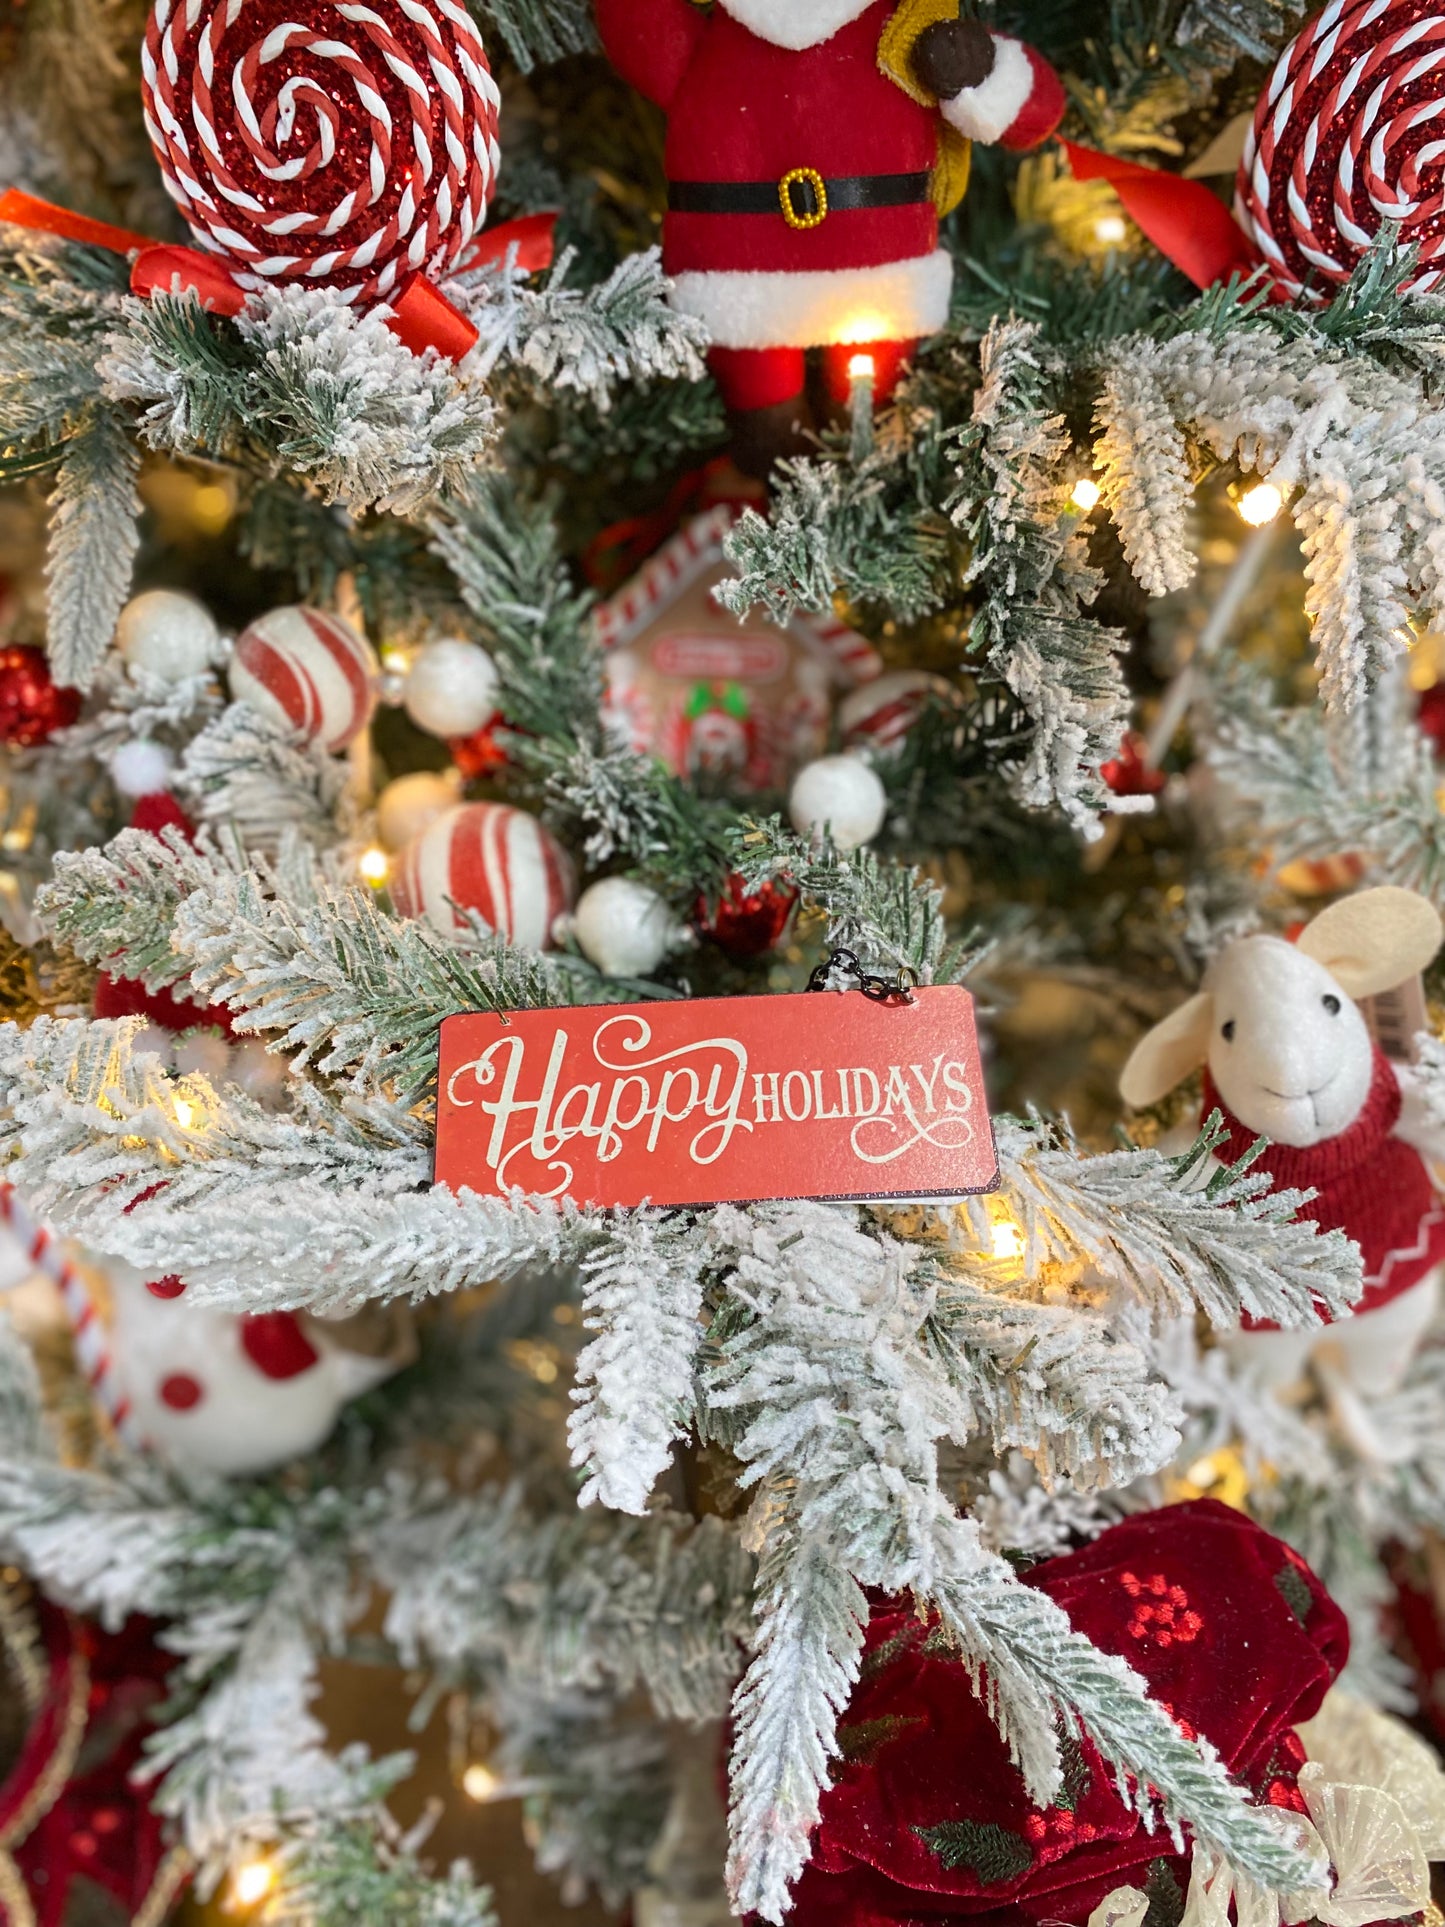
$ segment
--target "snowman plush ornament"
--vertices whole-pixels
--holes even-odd
[[[677,307],[703,321],[714,344],[708,360],[731,414],[735,459],[753,473],[804,445],[814,424],[806,396],[805,350],[820,349],[828,404],[847,404],[856,357],[864,356],[878,401],[889,396],[914,346],[948,319],[952,257],[939,243],[938,221],[964,194],[971,140],[1025,149],[1048,137],[1066,101],[1058,77],[1034,50],[961,14],[959,0],[721,0],[707,9],[690,0],[596,0],[603,47],[624,79],[665,110],[669,205],[663,229],[663,262]]]
[[[1238,1359],[1280,1390],[1312,1368],[1329,1396],[1337,1420],[1357,1450],[1374,1459],[1389,1455],[1360,1401],[1395,1391],[1438,1307],[1440,1270],[1445,1260],[1445,1212],[1427,1159],[1445,1158],[1445,1133],[1430,1121],[1407,1066],[1393,1065],[1375,1044],[1355,999],[1392,989],[1428,965],[1442,945],[1442,919],[1429,901],[1406,889],[1369,888],[1324,910],[1292,944],[1274,936],[1249,936],[1231,943],[1210,967],[1202,990],[1140,1041],[1120,1078],[1122,1095],[1136,1109],[1153,1104],[1202,1065],[1205,1069],[1203,1115],[1219,1110],[1228,1132],[1220,1151],[1233,1163],[1263,1136],[1269,1143],[1253,1168],[1271,1176],[1274,1188],[1316,1192],[1299,1214],[1325,1229],[1339,1228],[1361,1246],[1366,1291],[1349,1317],[1331,1326],[1303,1330],[1245,1329],[1229,1340]]]

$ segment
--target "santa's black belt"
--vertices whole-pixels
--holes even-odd
[[[826,178],[812,168],[794,168],[776,181],[738,182],[673,181],[669,189],[669,207],[673,212],[707,214],[780,214],[790,227],[802,229],[817,227],[833,212],[930,203],[932,178],[929,172]]]

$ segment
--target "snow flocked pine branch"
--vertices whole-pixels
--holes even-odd
[[[1118,658],[1125,638],[1087,614],[1103,582],[1090,564],[1077,515],[1069,506],[1071,441],[1061,416],[1053,411],[1058,372],[1034,325],[1014,320],[993,327],[981,348],[982,382],[974,402],[972,427],[960,438],[951,514],[975,545],[965,579],[981,591],[972,642],[1021,703],[1034,725],[1034,736],[1018,780],[1022,801],[1041,806],[1055,803],[1083,828],[1100,800],[1094,771],[1118,749],[1131,709]]]
[[[438,1897],[433,1883],[378,1805],[411,1764],[404,1755],[373,1761],[358,1747],[330,1756],[312,1709],[319,1655],[344,1649],[377,1586],[387,1594],[384,1634],[399,1664],[433,1669],[476,1692],[505,1737],[513,1692],[574,1701],[607,1688],[620,1701],[644,1685],[665,1718],[716,1718],[724,1707],[747,1628],[753,1565],[733,1530],[714,1518],[530,1515],[516,1493],[487,1489],[462,1496],[369,1466],[356,1484],[222,1485],[190,1491],[139,1461],[91,1471],[62,1464],[48,1442],[30,1355],[0,1317],[0,1556],[20,1562],[55,1596],[116,1626],[137,1611],[162,1621],[185,1685],[152,1748],[161,1810],[175,1818],[208,1892],[235,1860],[274,1845],[298,1881],[341,1829],[354,1876],[385,1874],[391,1912],[360,1904],[369,1887],[353,1892],[354,1920],[380,1927],[410,1918],[408,1894]]]
[[[1059,1781],[1058,1721],[1081,1723],[1128,1778],[1124,1783],[1143,1814],[1157,1801],[1174,1826],[1187,1815],[1196,1837],[1270,1885],[1290,1885],[1299,1874],[1291,1854],[1233,1784],[1210,1748],[1191,1745],[1122,1661],[1099,1653],[1045,1597],[1022,1584],[1005,1561],[983,1550],[975,1524],[959,1516],[941,1488],[939,1444],[966,1438],[970,1415],[926,1333],[937,1303],[908,1248],[870,1238],[838,1208],[803,1204],[719,1210],[713,1224],[741,1325],[721,1341],[707,1377],[707,1405],[757,1493],[750,1528],[760,1554],[758,1651],[736,1697],[730,1883],[735,1906],[777,1923],[785,1917],[789,1888],[804,1864],[829,1759],[836,1753],[836,1720],[856,1676],[868,1586],[914,1593],[934,1609],[968,1665],[987,1680],[987,1699],[1035,1798],[1048,1800]]]
[[[1230,803],[1245,812],[1277,865],[1351,852],[1367,858],[1372,881],[1415,889],[1445,908],[1445,822],[1436,799],[1439,785],[1432,744],[1407,713],[1375,715],[1381,743],[1372,768],[1342,759],[1327,723],[1312,706],[1278,709],[1258,677],[1220,668],[1209,685],[1204,743],[1210,767],[1220,777]]]
[[[1064,1127],[1040,1119],[995,1118],[1002,1198],[1025,1243],[1018,1262],[1026,1279],[1055,1266],[1088,1266],[1158,1316],[1173,1317],[1201,1309],[1220,1330],[1237,1327],[1241,1312],[1288,1327],[1309,1326],[1344,1314],[1363,1289],[1360,1252],[1340,1230],[1321,1234],[1310,1221],[1295,1222],[1306,1193],[1271,1190],[1267,1176],[1248,1171],[1249,1160],[1220,1168],[1201,1185],[1202,1168],[1221,1140],[1222,1127],[1211,1119],[1190,1149],[1171,1159],[1154,1150],[1128,1149],[1082,1156]],[[971,1198],[963,1208],[971,1226],[972,1263],[986,1275],[993,1266],[984,1202]]]

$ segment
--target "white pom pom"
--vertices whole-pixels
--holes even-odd
[[[884,823],[887,806],[885,790],[876,773],[856,756],[844,754],[820,758],[801,769],[790,791],[789,812],[795,828],[804,836],[822,832],[826,824],[836,847],[850,850],[873,840]]]
[[[158,1058],[162,1067],[168,1069],[173,1067],[174,1041],[173,1034],[156,1025],[147,1023],[134,1033],[131,1046],[133,1056],[144,1053]]]
[[[439,816],[460,802],[458,772],[449,774],[421,771],[395,779],[382,792],[377,803],[377,824],[380,840],[387,850],[396,852],[421,833]]]
[[[287,1060],[284,1055],[271,1053],[262,1038],[252,1037],[235,1042],[230,1048],[230,1077],[259,1103],[268,1108],[279,1108],[283,1100],[287,1076]]]
[[[202,1074],[215,1083],[223,1082],[230,1073],[230,1052],[225,1038],[215,1029],[199,1028],[186,1033],[176,1040],[173,1056],[174,1068],[182,1075],[193,1072]]]
[[[576,941],[589,960],[606,975],[622,977],[649,976],[665,958],[677,928],[664,900],[647,886],[632,879],[614,876],[592,884],[583,892],[571,921]]]
[[[406,677],[403,693],[405,710],[417,727],[439,738],[470,737],[496,714],[497,671],[491,657],[477,645],[458,639],[442,639],[425,645],[414,658]]]
[[[170,751],[158,744],[142,739],[123,744],[112,755],[109,765],[111,777],[117,789],[124,795],[135,797],[154,795],[167,789],[174,766],[174,759]]]
[[[121,612],[115,634],[116,645],[127,664],[174,684],[204,672],[213,660],[219,645],[219,629],[209,611],[193,596],[169,590],[150,590],[131,599]]]

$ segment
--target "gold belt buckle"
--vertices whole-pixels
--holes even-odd
[[[827,190],[825,180],[815,168],[799,167],[791,170],[782,177],[779,183],[779,199],[783,217],[788,226],[796,230],[809,230],[821,225],[829,213]],[[796,186],[806,186],[812,197],[812,206],[801,211],[793,202],[793,191]]]

